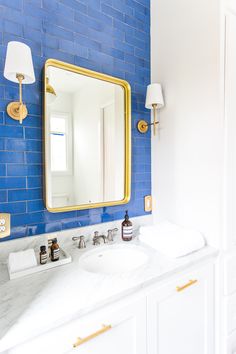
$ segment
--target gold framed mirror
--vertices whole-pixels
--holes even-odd
[[[60,212],[125,204],[130,200],[131,188],[131,91],[129,83],[124,80],[53,59],[49,59],[45,62],[44,71],[44,100],[43,105],[44,127],[44,195],[46,208],[51,212]]]

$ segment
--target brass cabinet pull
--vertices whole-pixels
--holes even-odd
[[[177,286],[176,289],[179,293],[180,292],[193,285],[197,283],[199,281],[197,280],[188,280],[190,281],[186,284],[182,286]]]
[[[100,335],[110,330],[113,327],[110,325],[102,325],[102,328],[94,333],[84,338],[78,338],[76,343],[73,344],[74,349],[75,348],[81,345],[86,342],[87,342]]]

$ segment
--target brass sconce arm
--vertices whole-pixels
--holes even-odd
[[[15,120],[19,120],[20,124],[22,124],[23,118],[24,120],[27,116],[28,112],[26,106],[22,101],[22,83],[24,79],[24,75],[20,74],[16,74],[16,78],[18,79],[19,83],[19,101],[15,101],[8,104],[7,108],[7,112],[9,116]]]
[[[153,121],[152,123],[148,123],[144,120],[142,120],[138,121],[137,128],[140,133],[146,133],[148,131],[148,127],[151,126],[153,126],[153,132],[155,137],[156,133],[156,127],[159,123],[159,121],[157,121],[157,104],[154,104],[152,105],[153,109]]]

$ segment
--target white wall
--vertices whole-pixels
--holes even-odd
[[[174,222],[201,230],[207,237],[209,243],[217,246],[221,229],[221,215],[222,201],[221,197],[223,140],[222,121],[220,107],[220,46],[219,5],[217,0],[152,0],[151,37],[151,58],[152,82],[161,82],[164,90],[166,105],[160,115],[161,124],[158,136],[152,140],[152,150],[154,213],[154,220],[168,219]]]

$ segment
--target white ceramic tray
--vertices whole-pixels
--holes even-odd
[[[10,272],[9,268],[8,266],[8,271],[10,279],[14,279],[18,278],[35,273],[43,271],[60,266],[66,264],[73,262],[71,257],[66,251],[61,248],[60,249],[60,258],[58,261],[52,262],[49,257],[48,260],[46,264],[42,265],[39,261],[39,254],[36,253],[37,262],[37,266],[15,272]]]

